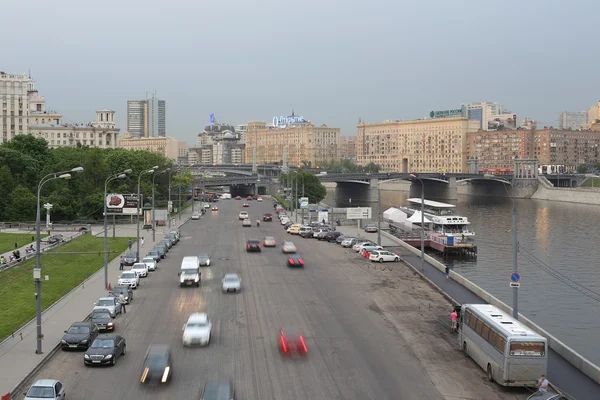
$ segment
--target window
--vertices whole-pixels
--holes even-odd
[[[494,345],[497,350],[503,353],[505,353],[504,352],[506,345],[506,338],[499,334],[497,334],[495,345]]]
[[[534,356],[539,357],[545,355],[545,344],[542,342],[510,342],[510,356]]]

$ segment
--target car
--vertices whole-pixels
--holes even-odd
[[[164,236],[173,240],[175,245],[179,242],[179,238],[180,239],[178,234],[177,231],[171,231]]]
[[[211,259],[209,255],[209,254],[204,253],[198,255],[198,261],[200,266],[210,266],[211,264]]]
[[[253,196],[247,196],[246,200],[248,201],[252,201],[253,200]]]
[[[159,243],[157,243],[152,250],[157,251],[162,259],[166,258],[167,249],[166,246],[163,245]]]
[[[364,229],[365,232],[369,232],[371,233],[378,232],[378,228],[377,224],[374,223],[370,223],[366,225]]]
[[[235,400],[235,393],[231,379],[225,379],[224,378],[207,381],[202,391],[200,396],[201,400],[220,400],[224,399],[229,400]]]
[[[113,289],[109,292],[109,296],[115,297],[118,298],[121,294],[125,297],[126,304],[128,304],[132,301],[133,297],[133,292],[130,286],[120,285],[112,288]]]
[[[372,261],[381,263],[384,262],[398,262],[400,259],[398,254],[389,251],[381,250],[371,250],[370,253],[369,259]]]
[[[98,327],[94,324],[90,322],[75,322],[68,328],[70,329],[64,331],[65,333],[62,338],[61,343],[61,347],[63,350],[72,349],[87,349],[93,340],[98,336],[99,332]]]
[[[48,244],[55,244],[60,243],[65,241],[64,236],[61,234],[56,234],[52,236],[51,236],[46,240]]]
[[[193,286],[200,287],[201,281],[201,273],[199,273],[198,268],[194,269],[190,268],[191,269],[182,269],[177,273],[180,278],[179,283],[180,287],[189,286]]]
[[[243,202],[242,207],[249,207],[249,204],[248,203],[244,203]]]
[[[121,356],[126,354],[126,339],[120,335],[116,335],[102,335],[96,338],[84,355],[84,365],[88,366],[91,365],[104,365],[108,364],[114,366],[116,365],[117,359]]]
[[[248,212],[244,211],[243,211],[238,214],[238,219],[241,220],[248,219],[249,217],[249,216]]]
[[[313,228],[309,226],[302,226],[299,232],[299,236],[303,237],[304,238],[312,238],[313,234]]]
[[[373,245],[375,245],[376,244],[368,240],[360,240],[362,241],[358,241],[352,246],[352,250],[356,252],[360,252],[362,246]]]
[[[251,227],[252,225],[251,219],[247,218],[242,221],[242,226],[245,227]]]
[[[194,313],[189,316],[187,323],[183,327],[183,345],[186,346],[201,345],[199,346],[209,345],[211,337],[212,324],[206,313]]]
[[[201,214],[197,212],[193,214],[192,213],[191,219],[194,220],[200,220],[200,218]]]
[[[263,221],[266,221],[271,222],[273,218],[272,215],[273,214],[267,213],[263,215]]]
[[[239,292],[241,289],[241,278],[238,274],[234,273],[227,273],[222,280],[222,288],[223,292]]]
[[[278,335],[278,343],[280,351],[283,355],[290,355],[295,354],[302,355],[306,355],[308,351],[304,337],[301,331],[294,331],[297,333],[291,334],[287,333],[284,329],[280,329]]]
[[[241,200],[242,199],[241,196],[237,196],[236,195],[235,200]]]
[[[288,258],[287,262],[287,266],[290,267],[297,267],[304,268],[305,263],[303,259],[300,255],[296,254],[291,254]]]
[[[204,209],[208,209],[211,208],[210,204],[208,203],[204,203],[203,207]]]
[[[157,243],[162,245],[166,246],[167,250],[167,252],[173,247],[174,243],[172,240],[166,237]]]
[[[259,240],[255,240],[251,239],[249,240],[247,240],[246,247],[246,251],[249,252],[261,252],[261,245]]]
[[[38,400],[42,399],[47,400],[65,400],[65,387],[63,383],[57,380],[51,379],[41,379],[36,381],[24,395],[24,400]]]
[[[566,395],[553,392],[541,392],[537,391],[528,397],[527,400],[575,400],[575,399],[571,397]]]
[[[282,246],[282,252],[286,254],[292,253],[296,253],[297,250],[295,245],[291,242],[284,242]]]
[[[282,225],[286,225],[289,221],[290,222],[292,221],[288,218],[283,218],[280,220],[280,224]]]
[[[139,285],[140,281],[139,275],[137,274],[133,271],[124,271],[120,276],[118,279],[117,283],[120,287],[122,285],[131,287],[133,289],[137,289],[138,285]]]
[[[115,297],[100,297],[94,305],[93,310],[104,309],[108,310],[112,317],[114,317],[118,314],[122,314],[122,306]]]
[[[168,383],[172,375],[172,362],[171,351],[167,345],[150,345],[146,354],[143,366],[142,375],[140,381],[142,383],[146,383],[153,380],[157,380],[161,383]]]
[[[336,244],[337,244],[341,245],[343,241],[348,237],[342,234],[335,239]]]
[[[324,240],[326,236],[331,230],[327,228],[322,228],[313,233],[313,238],[315,238],[319,240],[319,241]]]
[[[259,197],[255,200],[258,202],[262,202],[263,201],[262,197]]]
[[[302,226],[301,224],[291,224],[287,229],[287,233],[292,234],[298,235]]]
[[[114,318],[107,309],[100,309],[98,310],[94,310],[90,315],[90,321],[98,327],[99,331],[112,331],[115,329],[115,325],[113,321]]]
[[[336,242],[338,237],[342,236],[342,234],[341,232],[333,231],[329,231],[331,232],[327,232],[323,238],[317,238],[320,240],[325,240],[328,242]]]
[[[159,263],[161,259],[160,252],[157,250],[151,250],[147,255],[146,257],[150,257],[154,259],[157,264]]]
[[[263,243],[264,247],[276,247],[276,242],[275,238],[271,236],[268,236],[264,238]]]
[[[142,263],[144,263],[147,267],[149,272],[150,271],[155,271],[157,267],[157,263],[154,257],[149,256],[142,258]]]
[[[215,205],[213,205],[211,209],[213,211],[218,211],[218,207]]]
[[[134,264],[130,271],[134,271],[137,274],[142,278],[144,278],[148,276],[148,266],[144,263],[138,263]]]
[[[126,266],[131,266],[137,262],[138,262],[138,257],[136,253],[134,252],[127,252],[124,257],[123,259],[125,267]]]
[[[362,254],[361,252],[363,251],[370,252],[374,250],[383,250],[383,247],[374,243],[370,243],[366,244],[363,244],[359,247],[358,252]]]

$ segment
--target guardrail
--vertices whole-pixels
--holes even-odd
[[[78,223],[65,224],[53,223],[50,228],[47,228],[44,223],[41,228],[42,233],[43,232],[49,229],[53,231],[66,232],[70,232],[82,229],[83,228],[89,230],[92,224],[76,224]],[[36,228],[36,222],[0,222],[0,230],[10,229],[14,229],[31,232],[34,232]]]

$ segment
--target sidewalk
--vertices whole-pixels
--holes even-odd
[[[44,354],[40,355],[35,354],[36,344],[36,323],[35,318],[15,333],[14,337],[9,337],[0,344],[0,395],[10,392],[25,379],[48,357],[52,355],[63,336],[65,330],[74,322],[86,320],[92,309],[92,305],[98,298],[106,295],[106,290],[104,286],[104,268],[100,270],[70,292],[56,303],[44,311],[42,315],[43,347]],[[119,267],[119,255],[109,263],[109,281],[114,286],[120,274]],[[117,227],[116,232],[118,236],[131,236],[131,231],[134,227],[125,225]],[[191,208],[183,211],[181,220],[176,219],[176,225],[170,229],[176,229],[185,222],[191,215]],[[149,251],[153,246],[150,231],[150,237],[145,233],[146,242],[142,251]],[[160,241],[168,229],[156,231],[156,241]],[[109,241],[112,236],[112,226],[109,235]],[[95,231],[102,235],[102,231]]]

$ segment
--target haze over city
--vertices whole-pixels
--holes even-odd
[[[207,3],[176,0],[169,2],[108,0],[96,5],[73,0],[60,0],[52,2],[8,2],[2,6],[1,36],[11,39],[4,42],[1,70],[13,73],[31,72],[50,109],[63,113],[67,122],[92,121],[94,110],[108,108],[116,111],[117,128],[126,131],[126,100],[144,98],[154,92],[167,103],[167,135],[193,143],[213,112],[219,121],[238,124],[253,120],[269,121],[275,116],[290,114],[292,110],[318,125],[341,128],[342,135],[355,135],[358,117],[370,122],[388,119],[412,119],[426,117],[430,111],[459,108],[462,103],[488,100],[497,102],[518,116],[536,119],[543,125],[557,125],[559,111],[583,111],[598,100],[598,85],[593,83],[598,56],[594,51],[596,18],[600,9],[598,1],[561,2],[557,1],[506,1],[501,3],[429,1],[422,2],[354,1],[342,3],[331,1],[282,2],[266,0],[248,3],[240,0]]]

